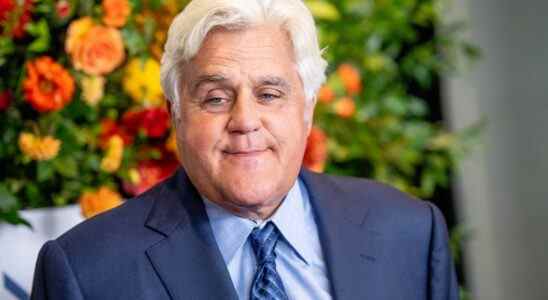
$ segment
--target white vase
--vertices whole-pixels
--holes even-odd
[[[8,224],[0,223],[0,273],[2,274],[0,288],[0,299],[5,300],[17,299],[5,288],[5,278],[4,274],[8,276],[19,286],[28,293],[30,293],[34,269],[38,253],[42,245],[48,240],[54,239],[83,220],[79,205],[71,205],[66,207],[54,208],[34,209],[21,211],[21,215],[32,224],[33,228],[32,230],[24,226],[16,226]]]

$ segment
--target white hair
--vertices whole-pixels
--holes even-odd
[[[161,84],[165,95],[171,103],[175,116],[179,116],[180,106],[179,91],[182,69],[185,63],[189,62],[198,52],[208,32],[217,27],[223,27],[227,29],[239,29],[266,23],[273,23],[278,24],[288,32],[293,46],[297,71],[303,84],[305,96],[310,103],[314,103],[316,93],[325,80],[325,70],[328,64],[321,56],[322,52],[319,47],[313,18],[309,10],[301,0],[193,0],[174,19],[169,29],[161,64]]]

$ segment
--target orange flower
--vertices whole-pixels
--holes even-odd
[[[323,172],[327,158],[327,137],[323,131],[319,127],[313,126],[310,133],[308,137],[307,144],[305,152],[303,159],[303,166],[313,171],[318,172]]]
[[[328,86],[327,85],[323,85],[318,92],[318,100],[323,103],[329,103],[334,99],[335,95],[334,91]]]
[[[27,63],[27,72],[26,77],[23,83],[23,88],[25,95],[25,99],[37,110],[41,112],[57,111],[61,109],[71,101],[74,91],[74,80],[67,70],[63,68],[60,64],[54,62],[52,57],[44,56]]]
[[[69,55],[76,70],[81,70],[90,75],[104,75],[110,73],[122,63],[125,58],[125,52],[122,37],[120,31],[114,28],[94,24],[92,20],[86,17],[73,22],[69,27],[67,37],[65,44],[65,50]]]
[[[93,192],[91,191],[84,192],[79,199],[82,215],[86,218],[90,218],[98,214],[113,208],[121,204],[122,202],[122,198],[119,193],[105,186],[104,186]]]
[[[172,153],[180,160],[178,148],[177,144],[177,140],[176,133],[175,129],[173,129],[170,134],[168,138],[165,143],[165,148]]]
[[[42,161],[49,160],[56,157],[60,149],[61,145],[61,141],[50,136],[40,137],[34,135],[30,133],[21,133],[18,141],[19,147],[22,152],[29,157],[34,160]]]
[[[349,64],[342,64],[337,68],[337,73],[341,79],[346,90],[350,95],[354,95],[360,92],[362,88],[361,81],[361,77],[359,71],[353,66]]]
[[[340,99],[334,104],[334,109],[336,114],[343,118],[349,118],[353,116],[356,110],[356,107],[354,102],[352,98],[348,97],[344,97]]]
[[[131,8],[128,0],[102,0],[102,7],[104,14],[103,21],[106,25],[114,27],[121,27],[125,25],[127,21],[127,19],[131,12]]]

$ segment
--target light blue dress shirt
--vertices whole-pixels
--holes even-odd
[[[307,190],[300,180],[297,180],[277,210],[269,219],[258,222],[234,215],[211,201],[203,197],[206,210],[215,239],[229,271],[232,281],[240,299],[249,299],[249,295],[256,268],[256,260],[248,236],[255,227],[261,227],[270,219],[280,231],[282,236],[278,242],[275,250],[277,255],[276,262],[276,268],[282,280],[289,299],[331,299],[326,266],[319,239],[317,226],[313,214]]]

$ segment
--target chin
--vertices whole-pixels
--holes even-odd
[[[259,179],[253,175],[246,178],[241,178],[232,182],[226,182],[229,184],[223,188],[225,201],[229,201],[238,206],[247,207],[258,207],[272,204],[281,200],[289,190],[291,186],[286,188],[280,181],[279,179],[270,178],[268,179],[264,178]]]

